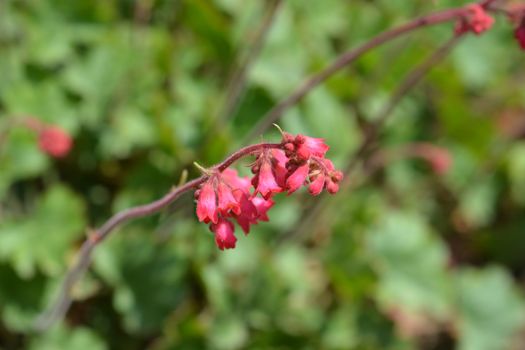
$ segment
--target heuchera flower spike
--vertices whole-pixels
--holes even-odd
[[[217,246],[222,250],[235,247],[237,239],[234,233],[234,226],[230,219],[234,219],[244,232],[248,234],[252,225],[269,220],[268,213],[275,203],[272,198],[278,193],[287,191],[289,195],[304,185],[308,186],[308,192],[313,195],[319,195],[325,188],[331,195],[339,191],[339,182],[343,179],[343,174],[335,169],[332,162],[324,157],[330,147],[320,138],[315,138],[299,134],[295,136],[280,130],[283,138],[277,148],[269,149],[265,148],[255,153],[256,159],[251,168],[253,175],[252,179],[245,177],[239,177],[235,170],[227,169],[221,172],[215,169],[201,169],[208,177],[196,192],[197,204],[197,215],[200,221],[210,224],[210,230],[214,233]]]

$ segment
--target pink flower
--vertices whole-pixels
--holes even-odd
[[[481,5],[477,4],[471,4],[466,6],[466,10],[467,12],[464,17],[459,20],[456,24],[455,31],[456,34],[463,34],[469,31],[471,31],[477,35],[482,33],[491,28],[494,23],[494,19],[489,15]]]
[[[305,136],[301,134],[296,135],[295,137],[287,133],[283,133],[283,142],[285,151],[287,156],[295,155],[297,159],[304,160],[308,160],[311,156],[324,157],[329,148],[324,142],[324,139]]]
[[[70,136],[67,132],[60,128],[56,126],[47,126],[42,128],[39,132],[38,136],[38,140],[39,148],[44,152],[56,158],[60,158],[65,156],[68,154],[72,147],[73,142]]]
[[[286,179],[287,172],[286,165],[289,160],[287,156],[286,158],[285,152],[279,149],[271,149],[272,161],[272,166],[276,181],[278,185],[282,188],[284,188]]]
[[[330,179],[329,179],[326,184],[327,191],[331,194],[334,194],[338,192],[339,190],[339,184]]]
[[[323,174],[319,174],[310,184],[308,188],[309,193],[315,196],[319,194],[320,194],[324,187],[325,183],[325,177]]]
[[[304,148],[308,149],[308,150],[311,154],[312,155],[320,157],[324,157],[326,153],[329,149],[329,146],[324,143],[324,139],[320,138],[314,138],[305,136],[305,142],[299,148],[299,149]]]
[[[294,192],[304,184],[308,175],[309,171],[309,165],[306,163],[293,171],[286,181],[286,187],[288,191],[288,195]]]
[[[239,177],[237,171],[233,169],[227,168],[221,174],[221,179],[229,185],[233,189],[239,189],[248,194],[252,185],[250,179],[247,177]]]
[[[236,242],[237,240],[234,234],[234,225],[229,221],[221,217],[217,223],[210,224],[210,229],[215,235],[215,241],[218,248],[222,250],[227,249],[235,248]]]
[[[250,232],[251,226],[261,221],[269,221],[268,212],[274,205],[272,198],[273,194],[281,192],[286,189],[290,195],[303,185],[308,185],[309,192],[313,195],[319,195],[324,188],[330,193],[336,193],[339,189],[339,182],[343,179],[343,174],[335,169],[333,163],[324,157],[329,148],[321,138],[315,138],[302,135],[293,135],[283,132],[283,140],[281,144],[263,147],[256,153],[257,157],[251,168],[253,175],[252,179],[245,177],[239,177],[235,170],[229,169],[219,172],[220,167],[214,167],[210,169],[202,169],[207,179],[195,193],[197,200],[197,215],[200,221],[210,223],[210,230],[214,233],[217,246],[222,250],[235,247],[237,240],[234,233],[234,225],[231,219],[235,219],[246,235]]]
[[[259,197],[253,197],[251,201],[255,207],[257,212],[257,219],[261,221],[269,221],[269,219],[267,215],[268,210],[275,204],[273,200],[271,199],[266,199]]]
[[[231,189],[225,182],[219,181],[217,193],[218,201],[218,207],[219,211],[223,214],[227,214],[231,210],[234,214],[239,214],[241,210],[239,204],[234,197]]]
[[[240,213],[235,216],[237,222],[244,232],[247,234],[250,232],[250,224],[255,224],[258,216],[259,216],[257,209],[253,202],[254,199],[260,197],[249,198],[244,192],[238,191],[234,193],[237,200],[240,205]]]
[[[525,50],[525,17],[521,22],[519,26],[516,28],[514,33],[516,39],[520,45],[521,49]]]
[[[218,217],[217,200],[215,190],[213,185],[210,181],[206,181],[202,186],[199,193],[197,204],[197,214],[199,221],[207,223],[211,222],[217,225],[218,221]]]
[[[282,192],[282,188],[278,185],[276,181],[273,173],[271,164],[267,160],[263,160],[260,166],[258,174],[254,177],[254,181],[256,186],[255,194],[260,193],[265,198],[269,198],[273,193],[277,193]]]

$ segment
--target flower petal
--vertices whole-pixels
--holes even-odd
[[[296,169],[287,179],[286,182],[286,187],[288,191],[288,195],[294,192],[303,185],[308,175],[309,170],[309,166],[308,164],[304,164]]]
[[[282,192],[282,188],[278,185],[273,174],[271,164],[265,160],[260,166],[260,170],[257,176],[257,187],[255,193],[260,193],[263,197],[267,198],[273,193],[277,193]]]
[[[211,224],[210,229],[215,235],[215,241],[218,248],[222,250],[227,249],[235,248],[236,242],[237,240],[234,234],[234,225],[228,220],[221,217],[216,224]]]
[[[259,197],[252,197],[251,201],[255,207],[257,212],[257,219],[261,221],[269,221],[267,214],[268,210],[276,203],[274,201],[270,199],[266,199]]]
[[[221,173],[221,179],[227,183],[233,189],[240,189],[246,193],[250,193],[251,183],[249,177],[239,177],[237,171],[233,169],[228,168]]]
[[[236,214],[239,214],[241,210],[239,204],[235,199],[233,195],[232,191],[228,185],[221,181],[220,181],[218,185],[218,189],[217,193],[218,195],[218,208],[221,213],[225,215],[231,211]]]
[[[301,148],[305,148],[313,155],[320,157],[324,157],[326,153],[329,149],[329,146],[325,144],[324,139],[320,138],[316,138],[305,136],[305,142],[299,147]]]
[[[197,203],[197,214],[199,221],[207,223],[211,221],[212,223],[216,224],[218,221],[218,214],[215,191],[211,182],[207,182],[201,187],[199,197]]]
[[[308,188],[309,193],[315,196],[320,194],[324,187],[325,181],[325,177],[323,174],[319,174],[310,184]]]

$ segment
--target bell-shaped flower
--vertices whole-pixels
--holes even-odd
[[[237,240],[234,234],[234,225],[228,220],[221,217],[218,222],[210,225],[210,229],[215,235],[215,241],[218,248],[222,250],[227,249],[235,248],[236,242]]]
[[[273,172],[277,183],[281,188],[284,188],[286,179],[287,172],[286,165],[289,160],[287,156],[286,158],[285,152],[279,149],[272,149],[271,154],[272,158],[271,159]]]
[[[306,163],[305,164],[298,167],[289,175],[286,181],[286,189],[288,190],[288,194],[290,194],[294,192],[298,189],[304,184],[309,172],[309,165],[310,164]]]
[[[217,187],[218,207],[219,211],[224,215],[228,214],[230,211],[236,214],[239,214],[241,210],[239,204],[235,198],[230,187],[225,183],[220,180]]]
[[[256,207],[253,202],[253,199],[258,197],[251,198],[246,194],[240,191],[236,191],[234,194],[237,200],[240,205],[240,213],[234,216],[237,222],[246,235],[250,232],[250,225],[257,222],[258,215],[258,211]]]
[[[221,179],[229,185],[233,189],[241,189],[243,192],[248,193],[250,192],[251,184],[251,180],[247,177],[239,177],[237,171],[233,169],[227,168],[221,174]]]
[[[273,200],[271,199],[266,199],[259,197],[252,197],[251,201],[255,207],[257,212],[257,219],[261,221],[269,221],[269,219],[267,215],[268,210],[275,204]]]
[[[325,178],[324,174],[318,174],[314,179],[309,185],[308,189],[309,193],[315,196],[320,194],[322,191],[324,187],[325,183]]]
[[[276,180],[272,171],[272,165],[267,161],[263,161],[260,166],[259,172],[254,178],[256,186],[255,194],[260,193],[265,198],[269,198],[273,193],[277,193],[282,192],[282,188],[277,184]]]
[[[197,202],[197,214],[199,221],[207,223],[211,222],[217,225],[218,219],[217,197],[213,185],[210,181],[205,182],[200,189],[199,196]]]

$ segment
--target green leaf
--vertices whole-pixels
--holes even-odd
[[[494,267],[482,270],[466,269],[460,272],[457,277],[458,309],[458,327],[460,335],[459,350],[493,350],[510,349],[513,339],[525,321],[525,304],[523,298],[515,288],[511,279],[502,269]]]
[[[402,307],[412,312],[421,313],[426,313],[442,319],[449,311],[451,294],[450,281],[446,272],[446,267],[448,256],[446,249],[440,241],[433,237],[429,228],[420,217],[413,214],[403,213],[390,213],[374,228],[369,231],[368,238],[368,244],[373,265],[379,275],[379,282],[377,290],[377,297],[384,307]]]
[[[95,333],[91,330],[84,327],[77,327],[73,329],[62,326],[57,326],[43,334],[34,338],[31,342],[29,348],[31,350],[51,350],[64,349],[87,350],[103,350],[108,348],[104,341]]]
[[[0,264],[0,271],[0,297],[1,313],[3,321],[9,329],[20,331],[24,331],[30,328],[32,323],[37,315],[42,311],[42,306],[44,298],[44,293],[46,289],[46,280],[43,275],[39,274],[28,280],[21,279],[12,268],[4,264]]]
[[[84,216],[84,204],[75,194],[65,187],[56,184],[48,190],[42,197],[37,199],[34,210],[27,217],[11,218],[0,223],[0,259],[11,262],[19,275],[25,278],[30,278],[36,273],[37,269],[48,275],[55,276],[63,272],[66,264],[66,255],[71,248],[72,243],[83,236],[86,224]]]
[[[5,144],[4,148],[0,150],[0,197],[7,189],[13,181],[21,179],[33,177],[39,175],[44,172],[49,165],[48,157],[39,150],[37,144],[36,136],[26,130],[12,128],[3,141]]]
[[[154,240],[144,234],[130,234],[129,229],[127,235],[121,239],[115,238],[103,245],[95,252],[94,265],[96,270],[108,284],[115,288],[114,303],[115,308],[122,314],[125,326],[128,331],[149,334],[159,328],[168,314],[183,300],[187,292],[187,285],[182,283],[186,266],[185,261],[180,258],[172,247],[156,244]]]
[[[489,177],[480,180],[470,185],[463,194],[461,194],[459,207],[459,211],[470,227],[477,228],[484,226],[491,222],[495,214],[498,192],[497,184],[493,178]]]

